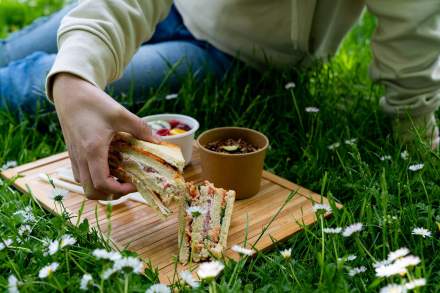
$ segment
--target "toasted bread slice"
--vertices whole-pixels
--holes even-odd
[[[178,200],[186,195],[186,188],[185,181],[182,175],[182,171],[184,164],[184,160],[179,147],[174,145],[164,143],[159,145],[140,141],[125,133],[118,133],[110,145],[109,162],[111,173],[118,178],[124,181],[133,183],[152,208],[158,211],[161,217],[167,217],[171,212],[168,207],[173,200]]]
[[[119,145],[119,150],[127,150],[127,147],[131,148],[132,151],[135,151],[142,155],[149,156],[164,162],[176,168],[178,172],[182,173],[185,165],[185,161],[182,154],[181,149],[176,145],[170,143],[164,142],[157,144],[144,141],[136,139],[131,134],[120,132],[115,136],[114,141],[121,141],[126,143]],[[115,146],[117,149],[118,145]]]

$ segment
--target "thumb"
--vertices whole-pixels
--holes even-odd
[[[146,122],[131,112],[127,111],[125,117],[122,122],[117,126],[117,130],[129,133],[138,139],[155,143],[160,143],[160,139],[157,135],[153,134],[152,129],[148,126]]]

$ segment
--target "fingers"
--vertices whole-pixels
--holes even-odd
[[[90,172],[93,185],[95,189],[105,193],[112,194],[119,197],[128,193],[133,192],[136,190],[132,184],[128,183],[121,183],[116,180],[110,173],[108,161],[108,143],[89,149],[87,154],[88,168]]]
[[[131,134],[138,139],[155,143],[160,143],[160,139],[158,136],[154,135],[150,127],[140,118],[127,110],[121,118],[122,120],[117,126],[118,131],[126,132]]]
[[[71,165],[75,181],[79,183],[80,182],[80,175],[78,167],[77,159],[77,155],[75,152],[73,147],[69,145],[68,148],[69,156],[71,163]]]
[[[80,181],[83,188],[85,194],[88,199],[96,200],[101,199],[107,199],[108,195],[99,191],[95,189],[92,181],[88,167],[87,161],[84,159],[80,159],[78,162],[78,168],[80,176]]]

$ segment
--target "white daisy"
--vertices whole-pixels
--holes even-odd
[[[361,231],[363,228],[363,224],[361,223],[356,223],[351,225],[350,225],[346,227],[342,233],[342,234],[344,237],[348,237],[352,235],[353,233]]]
[[[338,259],[339,263],[341,261],[352,261],[356,259],[357,257],[358,256],[352,254],[345,257],[339,258]]]
[[[63,248],[67,246],[71,246],[75,244],[76,243],[76,239],[72,236],[68,234],[62,236],[60,243],[60,247]]]
[[[330,213],[332,212],[332,208],[327,204],[323,204],[315,203],[316,204],[312,204],[314,205],[312,206],[315,213],[319,211],[322,211]]]
[[[361,266],[359,267],[355,267],[350,269],[348,274],[349,274],[350,277],[352,277],[358,274],[365,272],[367,270],[365,266]]]
[[[60,244],[58,240],[54,240],[49,242],[47,249],[48,249],[46,253],[44,254],[53,255],[59,251],[60,245]]]
[[[409,152],[406,150],[404,150],[400,155],[403,160],[408,160],[409,158]]]
[[[306,112],[311,113],[317,113],[321,110],[319,108],[315,107],[306,107],[305,110]]]
[[[340,147],[341,143],[340,145],[340,142],[336,142],[332,144],[327,146],[327,147],[329,150],[333,150]]]
[[[197,206],[192,206],[186,209],[188,215],[193,217],[197,217],[206,213],[205,209],[201,207]]]
[[[289,82],[285,85],[285,89],[287,90],[295,88],[296,84],[293,82]]]
[[[340,234],[342,232],[342,228],[341,227],[337,227],[331,228],[333,227],[327,227],[322,229],[324,233],[329,234]]]
[[[406,268],[399,265],[397,265],[393,263],[393,264],[379,266],[375,268],[376,276],[379,277],[388,277],[396,275],[403,275],[407,273],[407,272]]]
[[[119,271],[125,268],[131,268],[134,273],[138,274],[142,272],[143,270],[143,263],[139,259],[135,257],[130,256],[128,257],[123,257],[119,259],[117,259],[114,263],[113,269],[116,271]]]
[[[348,139],[343,142],[347,145],[355,145],[357,141],[357,139],[355,138],[351,139]]]
[[[255,250],[242,247],[242,246],[237,245],[233,245],[231,249],[235,252],[236,252],[243,255],[252,256],[255,252]]]
[[[289,259],[291,258],[292,248],[287,248],[289,249],[281,250],[280,253],[284,259]]]
[[[95,249],[92,253],[92,255],[96,257],[98,259],[105,259],[113,261],[115,261],[123,257],[121,255],[120,253],[115,251],[111,251],[109,252],[104,249]]]
[[[404,293],[406,292],[406,288],[404,286],[396,284],[390,284],[380,289],[380,293]]]
[[[403,275],[407,273],[407,267],[414,266],[418,265],[421,261],[419,257],[411,255],[408,255],[410,251],[404,247],[394,251],[390,252],[387,260],[379,263],[375,263],[376,276],[381,277],[387,277],[399,274],[399,275]]]
[[[405,284],[406,289],[411,290],[418,287],[425,286],[426,284],[426,279],[422,278],[418,278],[420,279],[415,279]]]
[[[55,201],[60,201],[64,200],[64,198],[68,195],[69,191],[64,189],[56,188],[55,187],[52,191],[51,195],[50,193],[50,198]]]
[[[357,257],[358,256],[352,254],[350,255],[349,255],[346,257],[347,261],[352,261],[356,259]]]
[[[25,225],[21,225],[18,230],[18,234],[21,236],[27,235],[31,234],[32,230],[31,226],[26,224]]]
[[[24,208],[24,209],[16,211],[14,214],[15,215],[19,215],[17,216],[21,217],[22,221],[25,223],[35,222],[35,216],[33,215],[32,208],[29,206],[28,206]]]
[[[384,261],[378,261],[374,263],[373,262],[373,267],[375,268],[388,265],[392,263],[391,262],[387,260],[382,260]]]
[[[18,287],[20,283],[16,277],[14,276],[16,275],[10,275],[8,278],[8,293],[19,293],[19,291]]]
[[[93,279],[91,275],[89,274],[84,274],[81,279],[80,284],[80,289],[86,291],[88,288],[88,286],[91,281],[93,282]]]
[[[176,99],[178,96],[178,94],[174,93],[173,94],[169,94],[165,96],[165,100],[169,100]]]
[[[414,164],[409,166],[408,169],[411,171],[415,172],[420,170],[423,169],[424,165],[423,163],[418,163],[420,164]]]
[[[7,169],[13,168],[17,166],[17,162],[15,161],[7,161],[5,164],[4,163],[0,169],[3,171]]]
[[[394,261],[399,258],[401,258],[409,254],[410,252],[408,248],[404,247],[398,249],[394,251],[393,251],[388,254],[388,262],[390,263]]]
[[[41,269],[40,270],[38,275],[40,279],[43,279],[48,277],[54,273],[52,272],[55,272],[59,266],[60,265],[56,262],[51,263],[51,264],[46,266]]]
[[[154,284],[148,289],[147,289],[145,293],[171,293],[171,291],[169,287],[163,284]]]
[[[410,266],[414,266],[418,265],[421,261],[419,257],[411,255],[409,255],[398,259],[393,263],[396,265],[405,268]]]
[[[423,237],[424,238],[428,237],[428,238],[432,236],[432,235],[431,231],[428,230],[422,227],[417,227],[413,229],[412,232],[413,235],[418,235]]]
[[[102,272],[101,278],[105,280],[108,280],[106,279],[110,278],[111,275],[116,272],[113,267],[111,268],[109,268]]]
[[[11,246],[13,244],[13,240],[10,238],[7,239],[3,241],[0,241],[0,251],[6,248]]]
[[[202,279],[208,279],[215,278],[224,268],[224,264],[218,261],[212,261],[210,262],[205,262],[201,264],[200,265],[197,271],[198,276]]]
[[[193,288],[196,288],[200,286],[199,282],[195,280],[191,272],[187,270],[185,271],[183,271],[179,274],[182,280],[187,284]]]
[[[382,161],[388,160],[392,160],[392,157],[389,155],[383,155],[385,156],[381,156],[380,159]]]

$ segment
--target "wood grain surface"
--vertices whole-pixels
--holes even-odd
[[[228,240],[228,247],[225,252],[225,256],[236,259],[238,255],[229,248],[236,244],[247,243],[246,247],[253,247],[258,250],[264,250],[269,248],[277,241],[282,241],[302,229],[302,225],[308,225],[317,221],[311,205],[315,202],[327,203],[327,199],[315,193],[267,171],[263,171],[261,188],[258,194],[248,199],[236,201],[234,207]],[[127,249],[137,252],[142,258],[151,261],[152,266],[159,269],[161,282],[170,283],[177,277],[176,272],[184,268],[175,263],[177,252],[177,216],[176,212],[166,220],[162,220],[146,205],[133,201],[129,201],[113,207],[110,220],[106,214],[106,207],[93,200],[87,200],[81,195],[70,192],[64,201],[64,206],[72,216],[72,223],[77,223],[79,210],[84,204],[82,219],[87,218],[92,228],[99,228],[104,237],[109,237],[117,249]],[[56,179],[59,168],[70,167],[70,162],[67,152],[56,155],[1,172],[4,179],[14,179],[16,188],[23,192],[30,192],[34,198],[46,209],[56,214],[61,213],[61,207],[48,196],[52,193],[52,187],[38,178],[39,174],[44,173]],[[185,168],[184,175],[186,179],[197,182],[203,180],[201,172],[200,158],[195,147],[192,164]],[[286,202],[292,192],[290,201]],[[178,207],[172,207],[174,212]]]

